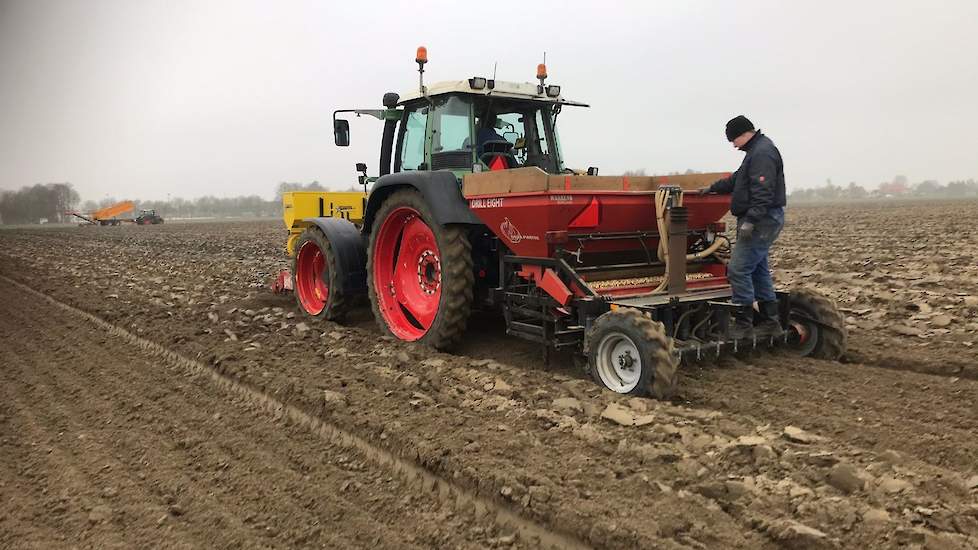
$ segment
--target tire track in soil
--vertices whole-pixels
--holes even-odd
[[[162,485],[189,487],[192,483],[183,468],[188,461],[174,461],[170,453],[143,454],[135,465],[124,463],[121,451],[131,450],[131,436],[113,425],[125,425],[109,401],[107,411],[104,397],[85,388],[94,381],[106,392],[114,386],[128,388],[114,379],[107,385],[96,377],[98,368],[86,363],[76,363],[67,369],[51,368],[48,361],[36,360],[37,350],[66,351],[77,345],[86,348],[84,339],[71,332],[61,340],[52,340],[50,330],[38,330],[30,345],[19,339],[7,338],[4,348],[4,363],[8,368],[20,365],[12,380],[5,384],[7,401],[14,404],[11,416],[24,418],[12,434],[31,434],[31,448],[19,457],[22,463],[41,462],[40,473],[32,478],[32,484],[43,484],[41,495],[62,485],[59,501],[52,506],[62,525],[78,533],[83,540],[92,535],[85,524],[90,523],[97,532],[99,546],[126,547],[126,540],[118,538],[119,530],[98,528],[101,524],[108,523],[140,533],[145,532],[158,518],[168,515],[168,506],[162,490],[153,490]],[[149,443],[145,452],[172,447],[172,441],[153,431],[162,424],[157,419],[149,429],[140,431],[140,442]],[[22,309],[4,312],[14,326],[31,326],[32,320],[21,315]],[[199,545],[207,542],[206,534],[192,529],[180,534]],[[107,358],[100,348],[85,355],[84,361],[101,362]],[[150,474],[160,472],[148,480],[139,477],[141,464],[154,464]],[[40,462],[35,459],[38,441],[45,441],[49,449]],[[87,522],[84,514],[69,514],[70,507],[88,513]],[[187,543],[187,540],[172,539],[167,544]],[[241,531],[241,522],[232,522],[237,531]],[[133,366],[145,368],[149,363],[140,365],[137,358]],[[222,528],[232,527],[222,521]],[[125,399],[117,403],[125,407]],[[103,334],[101,342],[108,345]],[[43,472],[55,472],[52,477]],[[104,492],[94,491],[100,486]],[[85,370],[75,375],[77,369]]]
[[[966,379],[954,380],[947,377],[794,357],[783,352],[767,356],[757,356],[741,361],[731,359],[723,363],[734,367],[713,366],[687,369],[680,391],[691,406],[729,411],[771,421],[802,426],[849,442],[860,447],[883,452],[892,449],[911,454],[926,462],[968,474],[978,474],[978,444],[974,437],[978,427],[975,405],[978,401],[978,382]]]
[[[220,516],[213,520],[220,525],[226,540],[247,540],[255,529],[242,522],[238,516],[257,517],[263,513],[258,501],[236,502],[232,511],[222,498],[233,498],[232,492],[247,484],[248,468],[230,469],[231,464],[265,464],[262,475],[274,479],[286,479],[293,473],[290,468],[281,467],[282,459],[262,447],[239,445],[244,450],[234,457],[214,443],[218,437],[210,417],[199,412],[197,404],[184,395],[194,389],[179,383],[182,373],[166,367],[168,377],[155,372],[148,373],[159,388],[176,385],[173,392],[161,391],[144,402],[148,394],[137,391],[129,383],[118,386],[119,390],[104,392],[89,391],[88,387],[113,388],[116,381],[99,368],[80,365],[73,369],[46,371],[43,378],[36,373],[46,369],[32,361],[31,350],[14,342],[15,355],[29,363],[21,374],[28,379],[36,402],[53,403],[62,394],[73,390],[72,402],[86,404],[63,412],[57,408],[45,409],[45,416],[56,415],[53,420],[39,421],[28,403],[17,408],[28,418],[27,428],[55,423],[67,433],[82,433],[88,425],[85,421],[96,417],[99,424],[111,425],[119,409],[128,409],[128,404],[139,402],[139,415],[156,419],[167,418],[167,411],[182,410],[182,418],[170,417],[166,425],[157,421],[158,433],[142,433],[138,443],[144,453],[141,462],[155,464],[152,490],[140,492],[138,502],[157,501],[154,518],[167,514],[168,504],[175,500],[185,500],[164,493],[178,494],[192,487],[198,477],[206,477],[210,487],[217,486],[224,490],[222,494],[195,495],[193,507]],[[125,464],[118,456],[112,457],[113,444],[97,433],[88,439],[86,452],[72,458],[85,462],[92,453],[106,463],[99,469],[88,463],[89,479],[105,478],[97,474],[108,467],[110,472],[131,473],[139,464]],[[290,492],[277,497],[278,505],[289,504],[291,521],[316,525],[319,517],[327,517],[329,510],[318,510],[312,516],[305,511],[306,506]],[[64,343],[53,340],[49,331],[40,332],[40,347],[67,349],[81,341],[70,335]],[[257,440],[264,434],[248,423],[235,429],[244,436],[244,441]],[[203,466],[216,467],[219,477],[193,475],[193,470],[200,471],[205,458],[212,462]],[[85,358],[95,364],[102,364],[115,358],[98,351]],[[138,486],[141,482],[129,476],[125,483],[115,480],[114,485]],[[197,544],[205,544],[207,533],[193,532]],[[394,533],[381,524],[375,530],[393,538]],[[54,387],[49,389],[45,379],[53,379]],[[81,376],[74,375],[77,368],[85,369]],[[71,466],[71,460],[64,460],[63,465]],[[186,438],[186,434],[203,434]],[[168,454],[158,451],[169,448]],[[223,476],[229,472],[237,475]],[[342,540],[332,540],[333,545]]]
[[[521,541],[532,542],[544,547],[561,548],[583,548],[588,546],[575,538],[541,526],[492,501],[476,496],[421,467],[401,459],[363,439],[280,401],[273,397],[245,386],[200,363],[185,358],[150,341],[143,339],[87,313],[27,287],[11,279],[0,276],[12,286],[68,313],[80,317],[114,337],[122,339],[144,351],[193,374],[208,377],[224,390],[282,421],[304,428],[321,437],[327,442],[363,456],[373,465],[380,468],[437,501],[440,507],[462,514],[490,520],[499,527],[518,531]]]
[[[727,357],[716,363],[680,367],[679,395],[674,401],[700,409],[725,411],[776,424],[792,424],[828,434],[857,446],[882,452],[892,449],[908,452],[926,462],[968,474],[978,474],[978,443],[973,436],[978,430],[978,381],[869,364],[831,362],[797,357],[783,351],[773,351],[768,355],[761,351],[741,360]],[[477,343],[463,342],[461,353],[479,358],[485,357],[531,370],[542,370],[541,360],[535,346],[519,342],[504,343],[508,336],[489,318],[479,320]],[[569,355],[562,357],[550,371],[567,376],[585,378],[571,366]]]

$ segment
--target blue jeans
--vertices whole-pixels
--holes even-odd
[[[727,269],[727,277],[732,287],[732,302],[739,305],[751,305],[754,301],[763,302],[777,300],[768,263],[769,249],[779,235],[784,224],[784,211],[781,207],[772,209],[755,225],[752,235],[748,238],[743,238],[740,234],[740,226],[747,220],[740,218],[737,223],[737,237]]]

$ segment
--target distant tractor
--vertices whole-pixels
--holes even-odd
[[[164,223],[163,218],[158,215],[155,210],[151,209],[152,210],[140,210],[139,215],[133,221],[138,225],[155,225]]]
[[[675,391],[680,362],[780,345],[803,355],[835,360],[845,352],[847,335],[842,316],[830,300],[810,290],[778,293],[783,333],[759,338],[730,339],[731,290],[726,275],[727,241],[721,219],[729,210],[729,197],[689,192],[706,186],[723,174],[668,176],[599,176],[596,167],[580,172],[566,167],[556,129],[564,107],[587,107],[562,96],[560,86],[548,84],[545,65],[537,67],[538,84],[504,82],[478,77],[424,86],[425,48],[419,48],[416,58],[421,76],[419,89],[405,95],[384,94],[382,110],[359,109],[334,112],[334,138],[337,146],[350,145],[350,123],[335,116],[346,111],[383,120],[379,177],[367,177],[365,164],[357,163],[361,185],[373,184],[369,193],[285,193],[283,200],[288,252],[294,259],[292,273],[283,272],[276,285],[281,290],[294,290],[299,308],[312,318],[339,320],[366,294],[380,328],[389,335],[441,349],[450,348],[462,339],[473,307],[495,308],[503,314],[507,333],[542,345],[546,356],[553,350],[569,350],[586,358],[586,368],[597,382],[617,393],[668,396]]]
[[[162,224],[165,221],[157,214],[155,210],[141,210],[136,218],[120,218],[117,216],[131,211],[135,209],[135,204],[131,201],[123,201],[87,214],[88,215],[73,211],[66,212],[84,221],[81,226],[97,225],[104,226],[117,226],[123,223],[134,223],[138,225]]]

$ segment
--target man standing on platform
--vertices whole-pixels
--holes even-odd
[[[732,288],[732,301],[735,305],[734,322],[729,334],[732,339],[780,334],[782,330],[779,320],[777,300],[768,263],[769,250],[779,235],[784,223],[784,207],[786,203],[785,182],[781,155],[771,139],[764,135],[744,116],[740,114],[726,123],[726,138],[737,148],[745,152],[745,156],[739,168],[727,178],[717,181],[699,193],[731,194],[731,212],[737,219],[737,234],[730,261],[727,267],[727,276]],[[759,320],[758,326],[754,327],[754,305],[756,301]]]

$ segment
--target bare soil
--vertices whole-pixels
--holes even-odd
[[[282,251],[285,232],[279,222],[172,224],[146,227],[27,229],[0,232],[0,547],[512,547],[721,548],[978,547],[978,352],[973,348],[978,322],[977,242],[965,229],[978,215],[978,202],[793,208],[773,259],[779,284],[809,286],[835,297],[847,313],[851,350],[843,362],[820,362],[777,352],[683,368],[680,396],[670,403],[624,398],[601,391],[563,355],[547,367],[537,347],[504,336],[501,319],[489,311],[475,314],[461,348],[449,355],[382,337],[365,307],[344,325],[304,319],[290,298],[269,295],[262,286],[288,262]]]

